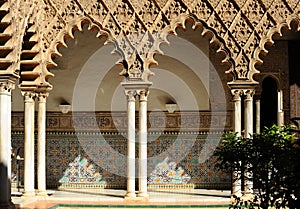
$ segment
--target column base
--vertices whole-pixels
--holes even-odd
[[[7,203],[0,203],[0,209],[15,209],[15,205],[11,202]]]
[[[31,197],[36,195],[35,191],[25,191],[23,194],[24,197]]]
[[[129,198],[136,197],[136,193],[134,192],[127,192],[125,196],[125,198]]]
[[[134,202],[132,203],[137,202],[148,202],[149,200],[149,196],[145,197],[147,196],[140,197],[140,196],[131,197],[127,197],[125,196],[124,200],[127,202]]]
[[[149,194],[146,192],[139,192],[137,195],[137,197],[144,197],[149,199]]]
[[[39,191],[35,194],[38,196],[48,196],[48,195],[47,191]]]

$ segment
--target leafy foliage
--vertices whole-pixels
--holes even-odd
[[[255,134],[248,138],[238,137],[237,133],[231,132],[223,136],[220,146],[215,153],[218,157],[218,162],[217,167],[223,170],[232,171],[241,171],[241,175],[234,176],[232,181],[241,180],[253,181],[255,190],[253,202],[244,202],[240,197],[236,197],[236,202],[232,208],[254,208],[255,205],[262,208],[267,208],[270,206],[277,208],[297,208],[297,205],[300,205],[300,174],[299,170],[300,164],[300,143],[291,132],[291,126],[285,126],[281,127],[275,125],[266,128],[259,134]],[[249,173],[252,175],[243,175]]]

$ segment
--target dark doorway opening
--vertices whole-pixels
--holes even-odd
[[[277,124],[277,119],[278,99],[278,90],[276,81],[271,77],[266,77],[263,81],[262,85],[261,104],[261,119],[260,117],[261,123],[261,131],[265,126],[269,127],[273,125],[273,124]]]

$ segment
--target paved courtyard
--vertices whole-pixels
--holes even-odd
[[[217,208],[228,208],[227,206],[230,202],[230,191],[209,190],[195,189],[191,190],[157,191],[149,191],[149,202],[129,201],[124,200],[125,190],[102,189],[102,190],[61,191],[53,190],[48,190],[48,196],[40,196],[28,197],[20,196],[18,192],[13,192],[12,199],[17,208],[28,209],[57,209],[72,208],[76,209],[95,208],[133,208],[131,209],[140,208]]]

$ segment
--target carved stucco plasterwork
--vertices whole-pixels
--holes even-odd
[[[1,39],[0,49],[1,53],[1,62],[0,73],[1,79],[5,82],[15,82],[19,75],[20,65],[20,59],[22,39],[24,35],[24,28],[26,27],[27,23],[29,17],[32,12],[32,8],[30,6],[30,1],[22,0],[14,0],[6,1],[1,1],[0,5],[1,15],[1,20],[0,18],[1,26],[1,31],[0,35]],[[24,9],[27,8],[27,10]]]
[[[40,48],[38,45],[42,43],[38,39],[43,26],[41,26],[40,15],[43,11],[43,1],[39,0],[8,0],[4,1],[1,1],[0,5],[1,15],[1,31],[0,35],[1,41],[0,47],[1,55],[1,61],[0,74],[1,78],[14,82],[21,75],[22,83],[31,89],[36,89],[36,86],[45,85],[45,79],[48,79],[50,74],[45,66],[43,69],[44,58],[43,60],[44,54],[38,52]],[[38,44],[34,47],[37,52],[38,56],[32,57],[32,60],[27,59],[22,61],[24,52],[27,51],[23,47],[25,37],[29,33],[35,33],[33,37],[29,40],[25,40],[31,42],[35,40]],[[33,63],[40,67],[30,69],[26,72],[22,72],[22,63],[29,65]],[[26,84],[28,77],[36,83],[31,81]],[[26,52],[30,54],[32,52]]]
[[[193,27],[203,27],[202,35],[208,33],[212,34],[211,42],[217,42],[220,46],[219,51],[223,51],[227,55],[223,62],[230,63],[231,67],[227,72],[233,74],[233,83],[254,83],[253,74],[258,73],[255,66],[263,62],[258,55],[268,53],[265,44],[272,43],[272,36],[277,33],[281,35],[281,29],[285,27],[290,28],[293,21],[299,30],[299,17],[300,5],[299,0],[263,0],[259,1],[253,0],[190,0],[118,0],[114,1],[106,0],[94,0],[90,1],[80,0],[45,0],[34,2],[39,4],[42,14],[36,13],[31,10],[13,11],[20,15],[26,17],[31,16],[34,25],[39,25],[37,33],[40,38],[38,42],[42,50],[42,67],[37,67],[45,77],[50,77],[46,69],[55,64],[52,60],[53,55],[60,55],[57,48],[62,45],[66,46],[64,39],[72,36],[75,29],[81,29],[83,23],[88,23],[90,28],[99,30],[97,36],[107,36],[107,42],[115,43],[115,51],[121,55],[120,62],[124,66],[124,70],[121,74],[125,75],[129,79],[140,79],[146,81],[151,73],[148,66],[155,62],[153,55],[161,52],[159,46],[163,42],[167,42],[167,35],[171,33],[175,34],[178,26],[185,26],[186,19],[191,19],[194,23]],[[33,2],[26,1],[18,2],[17,8],[32,8]],[[38,15],[43,18],[33,18]],[[10,1],[11,6],[16,4]],[[42,82],[48,82],[45,78]],[[16,22],[17,25],[23,22]]]
[[[30,2],[29,0],[12,0],[5,2],[1,5],[1,9],[7,11],[7,15],[0,22],[8,22],[10,27],[7,27],[1,34],[7,34],[11,35],[11,41],[6,42],[6,45],[12,47],[12,52],[7,55],[7,61],[11,60],[11,64],[6,70],[6,72],[18,76],[20,62],[19,62],[21,51],[22,43],[22,39],[24,35],[25,31],[25,27],[27,27],[27,23],[29,18],[32,13],[32,5],[34,1]]]
[[[22,81],[20,87],[22,91],[26,91],[47,92],[52,89],[52,85],[47,80],[54,75],[47,70],[48,65],[45,51],[43,46],[45,41],[44,35],[42,31],[45,26],[43,20],[45,19],[43,15],[44,13],[44,3],[40,0],[36,0],[33,5],[31,3],[32,10],[28,18],[27,23],[27,27],[25,28],[24,35],[22,42],[21,59],[20,63],[21,77]]]

